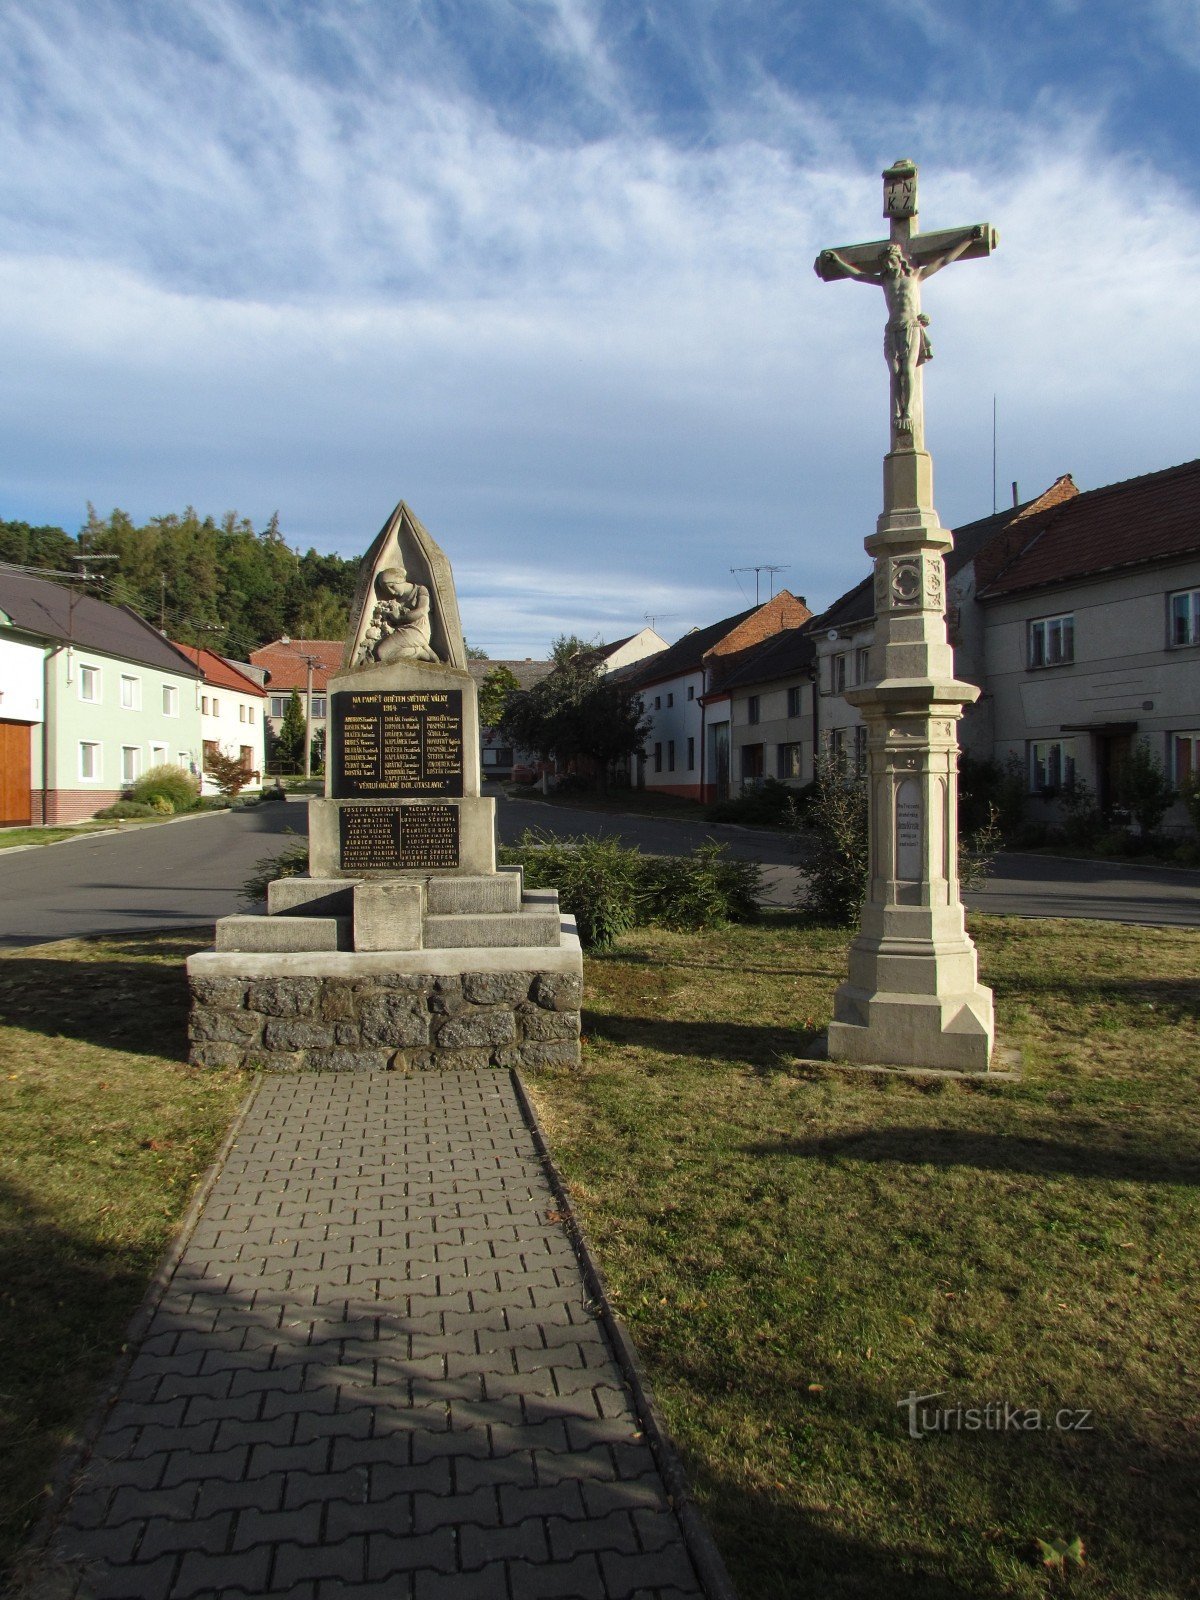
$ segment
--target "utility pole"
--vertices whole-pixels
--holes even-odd
[[[311,779],[312,735],[312,713],[313,671],[318,659],[309,653],[302,657],[306,663],[307,671],[306,692],[304,774],[306,780]]]
[[[760,573],[765,572],[771,575],[770,598],[773,598],[773,575],[788,568],[786,564],[782,565],[760,564],[760,565],[730,568],[731,574],[754,571],[756,579],[756,589],[755,606],[760,605]]]

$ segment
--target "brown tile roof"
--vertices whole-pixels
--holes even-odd
[[[343,640],[299,639],[276,640],[250,653],[250,664],[267,669],[269,674],[268,687],[271,692],[294,689],[304,691],[307,686],[307,664],[305,657],[310,655],[315,658],[313,673],[313,690],[321,692],[326,690],[329,677],[340,670],[345,645]]]
[[[1161,471],[1082,493],[1030,519],[1020,546],[1003,565],[981,582],[977,597],[984,599],[1067,582],[1129,567],[1168,560],[1200,552],[1200,459]]]
[[[815,640],[807,627],[792,627],[767,638],[744,654],[735,670],[722,679],[721,691],[773,682],[790,677],[805,677],[815,658]]]
[[[259,683],[236,669],[225,659],[202,647],[175,644],[174,647],[200,668],[206,684],[261,698],[265,697],[265,691]]]
[[[527,690],[547,676],[554,668],[554,662],[529,659],[469,659],[467,663],[468,670],[477,686],[481,687],[488,674],[495,668],[505,668],[513,674],[521,690]]]

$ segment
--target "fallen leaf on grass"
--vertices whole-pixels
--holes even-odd
[[[1084,1548],[1081,1538],[1077,1535],[1069,1542],[1058,1537],[1047,1541],[1037,1537],[1035,1541],[1039,1549],[1042,1561],[1045,1566],[1065,1573],[1068,1562],[1081,1568],[1085,1565],[1084,1556]]]

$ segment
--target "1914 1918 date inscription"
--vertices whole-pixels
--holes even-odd
[[[333,695],[331,739],[333,768],[332,791],[333,798],[402,796],[462,797],[464,790],[464,748],[462,690],[378,690],[340,692]]]
[[[456,869],[460,862],[458,809],[452,805],[349,805],[339,808],[340,868],[347,873],[382,871]]]

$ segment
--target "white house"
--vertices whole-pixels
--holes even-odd
[[[209,755],[219,750],[225,756],[238,759],[241,766],[250,776],[245,788],[250,791],[261,789],[265,767],[266,694],[260,684],[219,656],[203,648],[177,645],[178,649],[196,664],[203,676],[196,690],[205,770],[202,775],[202,792],[207,795],[219,793],[219,787],[207,769]]]

